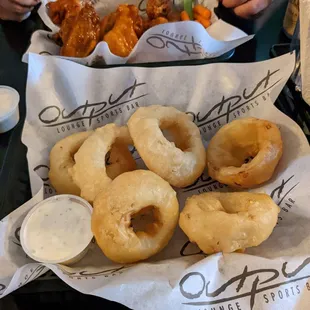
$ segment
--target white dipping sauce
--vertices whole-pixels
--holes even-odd
[[[6,115],[13,110],[15,103],[13,96],[12,98],[12,93],[10,89],[1,87],[0,90],[0,118],[1,118]]]
[[[2,133],[6,132],[10,130],[18,123],[19,119],[19,111],[18,107],[19,101],[20,100],[18,92],[14,89],[10,87],[6,86],[1,86],[0,84],[0,133]]]
[[[64,261],[82,252],[91,240],[93,236],[91,230],[91,213],[87,208],[77,201],[73,199],[55,199],[48,200],[35,210],[28,219],[25,225],[23,233],[24,244],[31,255],[39,260],[48,261]]]

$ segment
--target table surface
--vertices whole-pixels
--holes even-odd
[[[18,186],[18,190],[29,194],[29,181],[28,172],[21,176],[19,171],[24,171],[27,165],[26,156],[20,161],[20,154],[25,154],[25,146],[21,143],[20,139],[26,111],[25,93],[27,74],[27,64],[21,63],[21,58],[29,44],[31,35],[35,30],[43,28],[43,24],[37,14],[33,14],[30,18],[21,23],[7,22],[0,21],[0,85],[7,85],[16,89],[20,95],[20,111],[21,119],[18,125],[8,133],[0,134],[0,184],[6,184],[8,177],[16,177],[16,184],[14,188],[9,188],[7,192],[0,191],[0,217],[2,218],[24,202],[15,195],[15,187]],[[60,293],[54,291],[70,290],[63,282],[54,280],[46,281],[33,281],[25,287],[18,290],[13,296],[11,295],[0,300],[0,308],[7,309],[28,309],[26,305],[31,303],[30,309],[36,309],[36,305],[41,308],[50,305],[50,300],[54,300],[53,307],[61,305],[71,306],[75,305],[83,305],[82,294],[75,292],[71,292],[71,298],[66,296],[66,300],[60,298]],[[268,18],[264,17],[264,23],[258,22],[260,29],[256,34],[255,39],[237,48],[234,55],[230,61],[235,62],[250,62],[268,59],[270,50],[273,44],[286,40],[281,33],[282,23],[285,11],[286,4],[287,0],[279,0],[277,4],[276,8],[273,14],[269,13]],[[94,297],[89,297],[85,305],[90,306],[95,306],[102,305],[110,309],[126,309],[125,307]],[[28,295],[30,288],[37,292],[48,292],[49,296],[48,301],[44,301],[41,296],[37,305],[38,299],[34,297],[35,294]],[[249,23],[244,23],[244,20],[240,25],[240,20],[235,19],[235,24],[246,30],[251,29],[258,30],[253,23],[249,28]],[[230,22],[234,23],[234,18],[230,13],[226,16],[224,11],[223,18]],[[31,198],[26,195],[26,200]],[[19,158],[19,160],[14,160],[14,158]],[[12,162],[17,164],[11,165]]]

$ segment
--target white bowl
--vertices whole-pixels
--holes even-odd
[[[78,196],[68,195],[58,195],[44,200],[36,205],[26,216],[22,224],[20,236],[21,240],[21,244],[26,254],[31,258],[42,263],[59,264],[69,265],[78,261],[86,254],[93,237],[91,230],[91,221],[92,207],[88,202]]]
[[[19,105],[20,97],[17,91],[11,87],[0,85],[0,133],[3,133],[8,131],[15,127],[16,125],[19,121]]]

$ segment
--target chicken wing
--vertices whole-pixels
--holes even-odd
[[[66,18],[63,22],[59,33],[63,43],[60,53],[62,56],[73,57],[86,57],[93,51],[97,44],[99,40],[100,30],[100,22],[99,17],[95,11],[94,7],[90,4],[86,4],[77,15]]]
[[[157,25],[164,24],[169,22],[167,18],[161,17],[157,17],[159,18],[154,19],[151,21],[150,22],[150,28],[155,26]]]
[[[110,14],[109,14],[104,17],[100,23],[100,39],[102,40],[105,34],[109,32],[114,26],[116,21],[117,15],[117,14],[118,13],[114,12]]]
[[[81,6],[81,2],[78,0],[57,0],[59,1],[51,2],[47,3],[46,8],[47,6],[48,13],[53,23],[57,25],[61,25],[63,21],[67,18],[71,16],[76,16],[80,11],[82,7]]]
[[[168,21],[171,22],[176,22],[181,21],[181,19],[180,12],[176,11],[171,11],[167,16]]]
[[[172,8],[172,1],[170,0],[148,0],[146,10],[148,16],[150,20],[157,19],[155,18],[162,17],[167,17],[170,12],[171,12]]]
[[[127,57],[130,53],[138,41],[138,36],[142,35],[143,31],[143,23],[141,18],[138,13],[138,9],[132,5],[120,5],[116,12],[116,18],[115,23],[113,27],[109,32],[104,35],[104,40],[109,46],[111,52],[116,55],[123,57]]]
[[[128,5],[128,7],[130,11],[130,15],[133,20],[134,28],[135,31],[138,37],[138,38],[142,35],[145,30],[144,25],[144,20],[139,14],[138,8],[133,5]],[[110,14],[109,14],[103,18],[100,24],[101,31],[100,32],[102,37],[114,27],[116,20],[118,16],[118,12],[114,12]]]

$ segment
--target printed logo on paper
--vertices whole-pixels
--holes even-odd
[[[203,55],[203,49],[201,43],[197,42],[194,36],[189,36],[185,34],[180,34],[164,29],[163,29],[161,33],[150,34],[146,41],[147,44],[155,49],[163,50],[164,49],[173,49],[179,52],[188,56],[195,55]]]
[[[71,279],[82,280],[86,280],[95,279],[98,277],[103,277],[107,278],[112,276],[113,277],[119,275],[121,275],[126,269],[130,268],[130,264],[125,266],[121,266],[108,269],[92,271],[87,270],[77,271],[79,272],[71,271],[67,270],[64,266],[58,266],[58,268],[63,274],[67,276]]]
[[[44,127],[55,127],[58,133],[69,131],[81,128],[87,128],[94,124],[99,124],[108,120],[112,120],[119,115],[129,111],[136,110],[139,106],[139,99],[147,96],[146,87],[146,83],[134,80],[132,85],[121,91],[117,94],[110,94],[107,99],[99,102],[90,102],[86,100],[85,104],[79,106],[72,111],[68,111],[55,105],[45,107],[37,116]]]
[[[270,196],[281,209],[283,211],[278,218],[278,225],[280,221],[283,221],[285,213],[289,213],[292,208],[294,207],[295,201],[293,198],[289,197],[289,195],[299,184],[300,183],[295,181],[295,176],[293,175],[287,179],[282,179],[280,185],[271,191]]]
[[[185,299],[182,304],[188,306],[189,309],[210,310],[246,310],[254,308],[256,300],[260,297],[260,303],[269,304],[296,297],[306,290],[310,292],[310,285],[307,281],[310,277],[310,272],[309,268],[306,269],[310,262],[310,257],[302,262],[299,266],[292,271],[288,271],[288,262],[284,262],[279,269],[271,268],[265,268],[252,270],[246,265],[241,273],[233,277],[222,284],[215,287],[208,279],[208,275],[198,272],[191,272],[185,275],[179,283],[179,288],[180,292]],[[235,290],[235,294],[228,294],[227,289]],[[248,302],[248,307],[243,307],[245,298]]]
[[[37,166],[33,169],[36,172],[43,182],[44,190],[44,197],[47,198],[56,194],[56,193],[55,189],[51,186],[49,179],[49,170],[50,170],[49,166],[42,164],[41,164]]]
[[[260,105],[261,101],[265,102],[270,95],[270,90],[276,86],[283,79],[277,77],[276,73],[280,72],[280,68],[274,71],[268,70],[265,75],[252,89],[244,88],[241,94],[234,95],[227,98],[223,96],[220,102],[214,105],[211,109],[204,113],[199,112],[196,114],[189,111],[187,113],[192,116],[193,120],[200,129],[201,133],[206,133],[211,132],[230,122],[230,121],[246,115],[250,111],[254,109]]]

